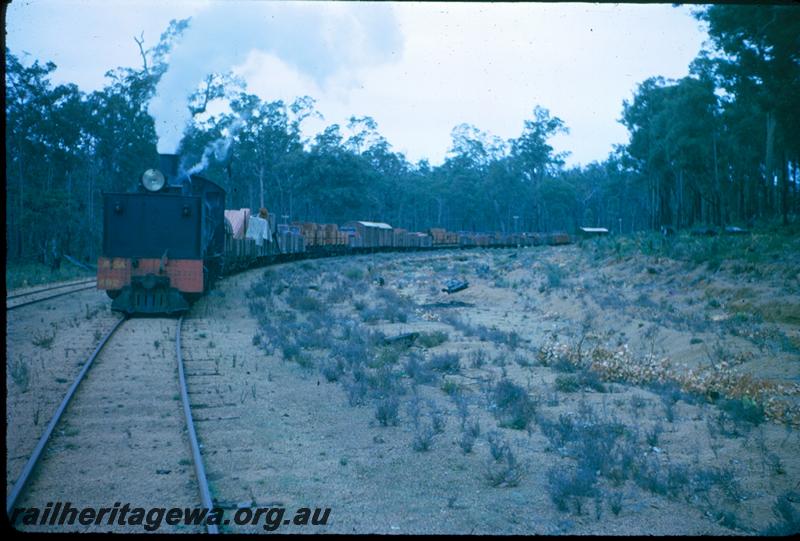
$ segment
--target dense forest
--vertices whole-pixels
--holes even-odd
[[[341,223],[351,219],[379,220],[418,231],[435,226],[456,230],[574,231],[578,226],[603,226],[622,233],[668,225],[675,227],[797,221],[800,208],[800,9],[795,6],[740,6],[716,5],[696,9],[695,16],[706,23],[710,40],[680,81],[654,77],[640,83],[631,99],[621,104],[621,121],[630,132],[629,144],[616,147],[604,162],[570,169],[548,143],[552,136],[569,128],[555,113],[535,105],[517,138],[502,140],[466,123],[453,128],[451,149],[442,165],[409,162],[403,154],[394,152],[371,117],[351,118],[346,126],[333,125],[306,141],[299,126],[309,115],[318,115],[313,97],[300,97],[292,103],[266,102],[244,91],[244,85],[229,74],[210,74],[187,103],[194,117],[180,150],[186,167],[208,160],[203,174],[221,184],[229,193],[229,208],[265,206],[283,219]],[[155,46],[147,49],[140,40],[141,69],[121,68],[108,72],[105,88],[87,94],[73,84],[54,86],[49,78],[56,67],[52,62],[26,65],[6,48],[6,223],[9,261],[39,258],[55,241],[63,252],[88,261],[96,257],[102,232],[101,191],[132,189],[144,169],[157,164],[155,128],[146,108],[167,65],[170,49],[189,23],[174,20]],[[205,106],[213,99],[227,98],[231,113],[209,116]]]

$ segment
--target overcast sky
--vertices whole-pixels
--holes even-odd
[[[637,84],[650,76],[683,77],[707,36],[699,22],[691,17],[690,8],[664,5],[445,3],[397,3],[379,7],[354,4],[310,7],[294,4],[284,11],[280,5],[250,1],[184,0],[14,0],[7,10],[7,47],[27,63],[37,59],[56,62],[55,83],[74,82],[85,92],[103,87],[105,71],[120,66],[142,66],[134,36],[144,33],[146,48],[155,44],[171,19],[194,16],[207,19],[203,32],[217,51],[226,50],[237,65],[229,66],[246,79],[248,91],[268,100],[313,96],[326,122],[306,125],[307,135],[329,123],[345,125],[350,115],[371,115],[394,150],[404,152],[412,162],[426,157],[433,164],[440,164],[451,144],[450,133],[455,125],[466,122],[503,139],[517,137],[537,104],[547,108],[567,124],[571,133],[553,139],[556,150],[572,152],[566,163],[572,165],[604,160],[613,145],[627,141],[627,132],[619,123],[623,99],[630,98]],[[346,51],[326,74],[294,51],[320,46]],[[258,39],[236,29],[249,26],[262,34]],[[381,52],[370,55],[352,54],[360,47]],[[208,21],[218,21],[219,28],[208,30]],[[308,40],[317,30],[324,40]],[[316,55],[317,50],[305,50],[308,56]]]

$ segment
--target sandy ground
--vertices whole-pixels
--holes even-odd
[[[7,452],[6,489],[8,493],[60,402],[99,340],[114,324],[118,317],[110,312],[108,299],[103,292],[89,290],[13,310],[7,313],[6,340],[6,448]]]
[[[177,323],[175,319],[148,319],[129,320],[116,332],[95,363],[70,404],[16,507],[45,509],[47,502],[69,502],[76,508],[111,508],[116,502],[146,509],[156,507],[197,507],[199,500],[177,383],[174,333]],[[27,530],[40,531],[129,532],[143,530],[134,526],[102,523],[89,526],[22,526]],[[160,532],[198,532],[203,528],[161,524]]]
[[[331,521],[310,531],[398,533],[511,533],[668,534],[740,533],[761,531],[776,520],[771,508],[777,496],[795,490],[800,478],[797,431],[781,419],[735,428],[716,405],[677,398],[667,421],[664,397],[646,386],[607,382],[605,391],[562,392],[555,384],[561,372],[540,362],[542,347],[552,343],[574,344],[587,325],[585,347],[629,347],[632,361],[653,351],[685,371],[709,364],[708,344],[753,353],[736,367],[769,380],[791,383],[798,377],[797,352],[720,334],[712,327],[694,328],[673,314],[684,309],[690,324],[704,290],[686,280],[680,269],[662,268],[654,279],[639,262],[594,268],[586,248],[562,248],[367,256],[348,260],[334,259],[275,267],[263,279],[260,269],[231,278],[195,308],[191,325],[196,325],[195,358],[216,375],[195,384],[204,404],[211,398],[214,416],[200,428],[216,495],[223,506],[332,507]],[[525,388],[537,403],[537,415],[552,422],[563,416],[579,419],[582,408],[592,410],[598,418],[615,420],[635,435],[636,451],[669,469],[673,466],[716,476],[712,487],[677,489],[669,496],[629,479],[614,484],[602,478],[580,509],[558,510],[549,493],[551,469],[569,471],[574,461],[566,449],[557,449],[534,422],[525,431],[499,427],[488,389],[503,376]],[[414,385],[398,360],[393,369],[400,379],[397,425],[383,426],[376,420],[375,403],[367,397],[361,406],[350,407],[345,380],[330,383],[320,372],[343,325],[350,323],[389,335],[444,330],[448,340],[434,347],[411,347],[427,358],[447,351],[459,354],[461,370],[429,384]],[[287,294],[273,291],[264,316],[273,326],[260,327],[247,303],[260,301],[254,285],[268,281],[279,287],[300,287],[325,304],[332,290],[343,288],[341,303],[326,305],[322,322],[282,301]],[[493,487],[486,474],[497,465],[490,457],[489,433],[497,433],[512,447],[521,475],[515,486]],[[407,407],[416,391],[424,411],[439,411],[446,424],[427,452],[415,452],[413,445],[417,431]],[[470,454],[458,445],[462,435],[456,404],[449,394],[455,387],[466,400],[469,419],[482,427]],[[402,322],[364,316],[389,288],[406,300]],[[294,363],[285,361],[280,345],[297,334],[312,333],[323,325],[321,343],[302,348]],[[470,325],[517,333],[516,347],[466,333],[452,324],[453,317]],[[642,290],[652,295],[665,288],[669,291],[668,317],[640,301]],[[469,279],[469,289],[450,296],[439,291],[444,280],[455,277]],[[565,269],[557,287],[547,285],[547,264]],[[791,408],[796,408],[796,392],[784,390],[777,394]],[[708,278],[708,287],[726,283],[723,274]],[[364,272],[356,280],[342,280],[353,268]],[[797,328],[787,324],[780,329],[796,339]],[[657,431],[657,445],[648,445],[646,435]],[[489,360],[475,368],[476,351]]]
[[[332,509],[325,526],[281,525],[280,532],[572,534],[755,534],[780,521],[772,509],[779,496],[795,511],[800,500],[797,417],[800,364],[798,325],[790,316],[755,318],[778,300],[783,307],[800,305],[798,276],[779,268],[742,276],[726,265],[714,273],[667,259],[610,257],[589,245],[364,256],[302,262],[243,273],[223,280],[217,289],[196,304],[184,325],[184,345],[191,400],[214,499],[229,514],[237,509],[286,508],[287,518],[301,507]],[[66,318],[39,321],[30,316],[26,334],[9,335],[8,352],[56,356],[65,349],[26,346],[35,327],[59,324],[55,339],[92,342],[89,322],[66,330]],[[502,381],[522,388],[531,405],[525,429],[511,428],[501,415],[497,391]],[[618,461],[628,452],[622,471],[609,471],[599,462],[590,487],[566,486],[563,478],[594,457]],[[743,392],[765,407],[767,420],[750,422],[715,399]],[[410,332],[443,334],[440,340],[389,347],[378,340],[359,349],[353,346],[375,331],[390,337]],[[409,368],[411,357],[429,367],[449,352],[458,360],[454,369],[429,371],[429,379]],[[7,441],[25,455],[24,421],[9,426]],[[20,418],[26,410],[9,375],[9,411]],[[440,290],[449,278],[469,279],[470,288],[450,296]],[[677,383],[667,391],[647,384],[652,373]],[[384,427],[376,414],[382,401],[395,404]],[[262,524],[224,527],[225,531],[264,532]],[[57,358],[31,362],[31,366],[67,365]],[[100,311],[92,325],[109,324],[114,317]],[[464,445],[465,433],[478,424],[473,445]],[[43,376],[35,376],[26,394],[36,393]],[[154,348],[150,335],[134,351]],[[112,467],[111,479],[125,479],[124,473]],[[7,472],[19,467],[9,454]]]

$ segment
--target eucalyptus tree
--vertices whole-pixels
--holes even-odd
[[[47,113],[50,88],[49,76],[56,66],[51,62],[42,66],[38,61],[27,67],[6,48],[6,71],[5,75],[6,95],[6,130],[5,137],[7,190],[6,195],[6,223],[9,231],[8,246],[10,256],[21,257],[27,254],[25,247],[30,245],[30,231],[25,228],[30,222],[30,214],[26,203],[32,199],[30,193],[36,193],[35,179],[42,176],[37,170],[42,163],[34,158],[46,149],[39,132]]]
[[[529,211],[533,219],[533,229],[540,230],[544,224],[544,214],[545,210],[542,200],[541,185],[545,178],[559,170],[564,162],[564,155],[555,152],[552,146],[548,142],[551,137],[561,133],[568,133],[568,129],[562,120],[557,117],[552,117],[547,109],[537,105],[533,111],[533,117],[524,121],[524,129],[518,138],[511,140],[511,155],[513,159],[515,169],[528,187]]]
[[[237,160],[240,164],[239,171],[242,181],[248,182],[256,188],[257,200],[249,202],[251,207],[264,207],[268,200],[283,199],[283,193],[278,188],[280,182],[285,176],[283,169],[285,165],[284,160],[288,154],[302,150],[299,134],[292,129],[286,105],[282,101],[264,102],[254,95],[242,94],[230,104],[240,123],[237,137]],[[273,189],[278,192],[275,197],[269,193]]]
[[[631,133],[628,151],[648,180],[651,195],[652,227],[667,225],[681,227],[697,221],[719,222],[719,204],[720,190],[710,179],[714,179],[714,163],[717,105],[713,86],[706,80],[700,80],[690,76],[677,81],[667,81],[660,77],[650,78],[639,85],[632,101],[624,101],[622,121]]]
[[[800,159],[800,7],[788,5],[713,5],[696,10],[695,16],[707,24],[713,50],[708,54],[719,83],[729,96],[726,106],[731,116],[741,122],[743,115],[754,115],[761,126],[737,133],[735,137],[744,149],[749,150],[757,145],[763,149],[757,164],[739,165],[737,175],[752,176],[753,168],[763,171],[758,179],[748,178],[748,186],[757,183],[756,190],[744,189],[742,207],[759,215],[780,214],[786,224],[791,206],[798,207],[798,185],[797,170]],[[746,139],[755,139],[759,142],[745,143]]]
[[[411,209],[414,204],[411,195],[412,186],[411,167],[402,153],[393,152],[389,143],[379,135],[372,140],[370,145],[361,155],[375,175],[368,189],[369,193],[368,199],[373,207],[374,215],[380,219],[401,227],[407,227],[411,213]]]
[[[86,163],[92,151],[90,134],[85,120],[90,113],[86,96],[73,84],[53,86],[49,78],[57,66],[51,62],[43,64],[36,61],[27,66],[6,49],[6,175],[7,183],[6,216],[8,231],[8,256],[15,258],[44,257],[49,254],[47,246],[60,245],[58,250],[84,248],[79,242],[86,225],[82,220],[86,214],[85,191],[82,180],[86,173]]]

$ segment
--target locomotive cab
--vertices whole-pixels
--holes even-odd
[[[111,309],[129,314],[156,314],[184,312],[209,287],[219,271],[224,247],[224,213],[225,191],[216,184],[196,175],[178,174],[178,156],[162,155],[159,169],[148,169],[143,175],[138,189],[130,193],[103,193],[104,220],[102,254],[98,261],[98,289],[104,289],[113,300]]]

